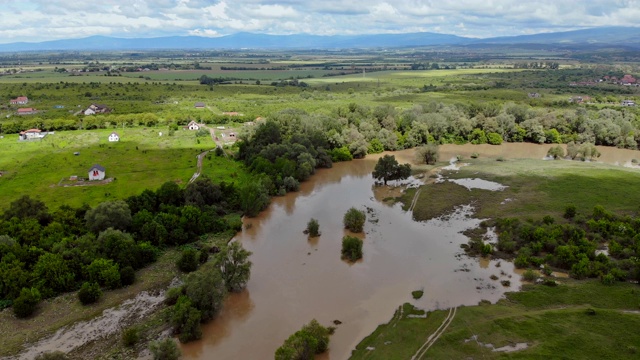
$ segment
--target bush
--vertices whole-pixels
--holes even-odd
[[[102,292],[98,283],[94,282],[84,282],[81,287],[78,293],[78,297],[81,303],[84,305],[95,303],[102,296]]]
[[[172,310],[170,321],[175,333],[179,334],[179,338],[181,342],[188,342],[192,340],[200,339],[202,334],[200,325],[201,319],[201,312],[193,306],[191,301],[188,297],[183,295],[178,300]]]
[[[523,273],[522,277],[525,281],[529,281],[531,282],[535,281],[538,277],[538,275],[533,270],[529,269]]]
[[[491,254],[493,252],[493,248],[491,244],[484,244],[482,245],[482,249],[481,251],[483,256],[487,256]]]
[[[319,225],[317,220],[313,218],[311,218],[307,225],[306,232],[307,233],[312,237],[316,237],[320,235],[319,229]]]
[[[475,159],[479,157],[479,153],[475,152],[473,153],[472,153],[470,157],[473,159]]]
[[[180,258],[177,262],[177,265],[180,270],[187,273],[194,271],[198,268],[198,252],[196,249],[189,247],[182,249],[182,254]]]
[[[577,213],[577,209],[575,205],[569,205],[565,207],[564,217],[567,219],[571,219],[575,217]]]
[[[133,346],[134,345],[139,341],[140,337],[140,333],[138,328],[134,326],[128,328],[123,331],[122,336],[122,341],[124,346],[129,347]]]
[[[135,273],[134,269],[130,266],[125,266],[127,267],[122,268],[120,272],[120,278],[122,286],[132,285],[135,281]]]
[[[351,236],[344,236],[342,240],[342,258],[345,258],[351,261],[356,261],[362,258],[362,253],[363,241],[357,237]]]
[[[563,158],[565,155],[564,149],[559,145],[558,145],[549,149],[548,153],[547,151],[547,156],[553,157],[555,159]]]
[[[281,347],[276,350],[275,357],[276,360],[311,359],[313,359],[315,354],[319,354],[324,352],[328,349],[329,341],[330,329],[326,328],[321,325],[315,319],[287,339]]]
[[[613,274],[606,274],[601,277],[601,280],[602,284],[607,285],[611,285],[615,284],[616,280]]]
[[[224,150],[220,147],[216,147],[216,150],[215,148],[214,153],[216,156],[220,156],[224,155]]]
[[[180,296],[184,295],[184,288],[185,287],[182,286],[178,287],[173,287],[171,288],[166,292],[165,297],[164,303],[169,306],[175,305]]]
[[[154,360],[177,360],[181,357],[181,352],[175,342],[170,338],[165,339],[157,341],[151,343],[150,348]]]
[[[13,302],[13,310],[15,315],[19,318],[25,318],[31,315],[35,310],[39,301],[41,300],[41,296],[39,291],[35,288],[23,288],[20,293],[20,294]]]
[[[492,145],[501,145],[503,141],[503,139],[501,135],[497,133],[492,132],[487,134],[487,142]]]
[[[438,160],[439,154],[439,150],[438,145],[434,144],[429,144],[424,146],[418,147],[416,150],[416,159],[418,163],[424,163],[430,165],[435,164]]]
[[[345,214],[343,220],[344,226],[348,229],[353,232],[358,233],[363,231],[364,224],[366,220],[366,216],[365,212],[352,207]]]

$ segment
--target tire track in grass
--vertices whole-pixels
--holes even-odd
[[[457,307],[455,307],[450,309],[448,314],[436,331],[429,336],[426,341],[418,350],[410,360],[420,360],[424,356],[427,351],[438,339],[446,330],[452,321],[455,316],[457,311]]]

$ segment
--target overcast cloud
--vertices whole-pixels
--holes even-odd
[[[154,37],[172,35],[222,36],[239,32],[252,32],[274,34],[304,33],[322,35],[422,32],[436,32],[471,37],[485,37],[517,35],[605,26],[636,26],[640,19],[640,0],[593,0],[589,1],[559,0],[524,1],[520,0],[459,0],[455,1],[437,0],[327,0],[321,1],[291,0],[105,0],[97,1],[75,0],[0,0],[0,43],[24,41],[31,42],[101,35],[119,37]]]

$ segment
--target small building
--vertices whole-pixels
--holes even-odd
[[[540,96],[540,94],[536,92],[531,92],[533,93],[528,93],[528,97],[531,98],[539,98]]]
[[[205,108],[205,103],[201,102],[196,102],[194,106],[196,107],[194,108],[200,109]]]
[[[28,103],[28,98],[25,96],[21,96],[14,99],[10,100],[10,104],[15,105],[23,105]]]
[[[17,110],[17,114],[20,115],[28,115],[37,113],[37,110],[33,108],[20,108]]]
[[[200,128],[200,126],[194,121],[190,121],[187,126],[188,129],[191,130],[199,130]]]
[[[621,104],[623,106],[631,106],[631,107],[636,105],[634,101],[630,100],[623,100]]]
[[[96,164],[89,169],[88,173],[88,177],[90,181],[99,180],[103,180],[105,177],[105,168],[100,165]]]
[[[19,134],[19,139],[22,140],[28,140],[39,139],[43,138],[46,134],[47,133],[42,133],[42,131],[38,129],[28,129],[30,130],[21,131]]]
[[[92,104],[84,111],[84,115],[92,115],[100,113],[107,113],[111,112],[111,109],[104,105],[100,104]]]
[[[118,142],[120,139],[119,135],[115,132],[112,132],[109,136],[108,138],[109,142]]]

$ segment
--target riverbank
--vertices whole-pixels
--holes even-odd
[[[623,283],[607,286],[595,280],[579,281],[568,279],[556,279],[558,286],[525,285],[521,292],[508,293],[505,298],[494,305],[482,302],[479,306],[460,307],[447,329],[422,357],[415,358],[457,359],[476,358],[489,359],[502,358],[508,353],[509,358],[523,359],[559,357],[577,359],[636,359],[640,353],[640,334],[628,329],[637,329],[640,324],[640,290],[636,284]],[[359,344],[351,359],[410,359],[443,322],[448,310],[431,311],[423,318],[409,315],[415,311],[411,305],[405,303],[402,317],[397,313],[389,323],[380,326]]]

